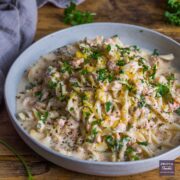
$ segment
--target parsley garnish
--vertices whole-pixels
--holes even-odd
[[[109,74],[107,78],[109,82],[112,82],[114,79],[115,78],[113,74]]]
[[[105,140],[107,144],[109,147],[110,148],[112,149],[110,150],[116,151],[120,150],[123,146],[123,144],[122,140],[119,140],[115,139],[110,135],[109,135],[105,137]]]
[[[55,89],[57,85],[57,83],[50,80],[48,83],[48,87],[51,89]]]
[[[91,55],[90,57],[93,59],[97,60],[98,58],[102,56],[102,54],[98,51],[94,51]]]
[[[135,92],[136,90],[134,86],[128,82],[127,83],[126,81],[125,86],[129,91]]]
[[[120,74],[124,74],[124,70],[120,70],[119,72]]]
[[[173,13],[166,11],[165,14],[164,14],[167,21],[168,22],[171,24],[173,24],[179,26],[180,26],[180,10],[178,11],[174,13]]]
[[[73,82],[70,84],[74,87],[80,87],[78,83],[79,82]]]
[[[168,85],[172,85],[171,84],[175,79],[176,81],[175,76],[172,72],[171,74],[169,74],[166,78],[168,82]]]
[[[155,77],[157,70],[157,66],[155,64],[152,68],[152,73],[150,74],[150,78],[153,79],[155,79]]]
[[[49,112],[48,114],[47,110],[44,114],[38,111],[37,110],[36,116],[37,114],[38,119],[44,123],[45,123],[48,117]]]
[[[82,75],[84,75],[88,74],[88,70],[87,69],[83,69],[81,72]]]
[[[72,73],[72,69],[70,63],[68,61],[64,61],[62,66],[61,69],[62,74],[63,73],[68,72],[70,75]]]
[[[124,136],[126,137],[123,137],[119,140],[118,140],[114,138],[110,135],[109,135],[105,137],[105,140],[110,149],[114,151],[119,151],[123,146],[124,143],[129,141],[130,139],[131,138]]]
[[[105,69],[100,69],[97,71],[98,75],[97,80],[100,81],[105,81],[106,79],[110,82],[112,82],[114,79],[115,78],[114,75],[108,72],[107,69],[103,68]]]
[[[180,1],[178,0],[167,0],[167,10],[164,15],[167,22],[174,25],[180,26]]]
[[[140,159],[139,156],[135,155],[131,157],[132,158],[130,159],[135,161]]]
[[[108,73],[107,69],[100,69],[96,72],[98,73],[98,77],[97,80],[99,81],[103,81],[107,78],[108,74]]]
[[[148,144],[148,142],[146,141],[142,141],[144,142],[136,142],[140,145],[147,146]]]
[[[126,155],[128,155],[135,151],[132,147],[129,146],[129,148],[128,146],[125,152]]]
[[[84,93],[81,97],[82,101],[87,100],[88,100],[88,98]]]
[[[83,111],[83,116],[85,119],[89,118],[90,114],[90,112],[86,112],[88,111],[84,112]]]
[[[93,22],[95,14],[95,13],[88,12],[84,12],[82,11],[76,10],[76,4],[72,2],[71,2],[69,6],[64,10],[64,23],[66,24],[75,25],[89,23]]]
[[[145,63],[145,59],[144,58],[140,58],[139,60],[138,58],[138,65],[141,65],[143,68],[143,73],[147,71],[149,68]]]
[[[118,35],[116,34],[111,37],[114,38],[118,37]]]
[[[34,95],[39,99],[37,100],[41,100],[43,93],[40,91],[37,92],[36,91]]]
[[[107,45],[106,48],[106,49],[109,53],[111,50],[111,45]]]
[[[119,61],[115,64],[119,66],[124,66],[126,64],[124,60],[117,60]]]
[[[141,95],[140,100],[138,103],[138,107],[141,108],[145,106],[146,105],[145,98],[146,97],[142,96]]]
[[[132,50],[139,51],[140,51],[140,48],[136,45],[132,45],[134,46],[130,46],[134,49]]]
[[[91,126],[98,125],[100,125],[102,121],[101,119],[97,120],[96,120],[91,123]]]
[[[172,103],[174,102],[172,101],[174,101],[170,92],[170,90],[168,86],[169,85],[162,84],[158,84],[157,86],[157,90],[156,94],[157,98],[158,96],[162,96],[163,97],[165,101]]]
[[[159,53],[158,49],[154,49],[152,55],[157,56],[159,55]]]
[[[62,95],[61,95],[57,97],[59,101],[60,100],[62,102],[66,100],[66,96]]]
[[[116,46],[120,51],[123,56],[126,54],[130,54],[130,48],[126,47],[127,48],[123,48],[116,44]]]
[[[109,112],[112,106],[112,103],[109,101],[105,103],[105,111],[108,112]]]
[[[93,143],[94,139],[95,141],[96,136],[98,133],[97,129],[95,128],[94,127],[91,131],[90,137],[85,141],[92,143]]]
[[[169,87],[166,85],[162,84],[158,84],[157,89],[157,95],[160,96],[164,97],[168,95],[170,92]]]
[[[109,135],[110,136],[106,136],[105,140],[107,144],[111,147],[115,146],[114,145],[114,141],[113,137]]]
[[[175,110],[175,113],[179,115],[180,117],[180,106],[179,108]]]

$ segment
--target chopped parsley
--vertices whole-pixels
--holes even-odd
[[[134,45],[130,47],[135,51],[140,51],[140,49],[137,45]]]
[[[49,112],[48,114],[47,110],[44,114],[38,111],[37,110],[36,114],[39,120],[43,122],[44,123],[45,123],[48,117]]]
[[[83,94],[81,97],[82,101],[87,100],[88,100],[88,99],[87,95]]]
[[[89,118],[90,114],[90,112],[85,111],[84,113],[83,111],[83,116],[85,119]]]
[[[130,49],[129,47],[123,48],[116,44],[117,49],[119,49],[122,56],[127,55],[129,55],[131,50]]]
[[[116,34],[111,37],[114,38],[118,37],[118,35]]]
[[[112,82],[114,79],[114,75],[113,74],[109,74],[107,78],[109,82]]]
[[[141,95],[140,100],[138,103],[138,107],[141,108],[145,106],[146,105],[145,98],[146,97],[142,96]]]
[[[100,69],[96,72],[98,73],[98,77],[97,80],[99,81],[103,81],[107,78],[108,74],[108,73],[107,69]]]
[[[112,106],[112,103],[109,101],[105,103],[105,111],[108,112],[109,112]]]
[[[57,87],[57,83],[50,80],[48,83],[48,87],[51,89],[55,89]]]
[[[123,147],[123,143],[122,140],[119,140],[115,139],[110,135],[109,135],[105,137],[105,140],[109,148],[113,151],[118,151]]]
[[[88,74],[88,70],[87,69],[83,69],[81,72],[82,75],[87,75]]]
[[[120,74],[124,74],[124,70],[120,70],[119,72]]]
[[[115,146],[114,145],[114,141],[113,137],[109,135],[110,136],[106,136],[105,140],[107,144],[111,147]]]
[[[116,151],[120,150],[123,146],[123,143],[128,141],[131,139],[128,137],[123,137],[119,140],[118,140],[114,138],[110,135],[109,135],[105,137],[105,140],[107,144],[111,149]]]
[[[157,71],[157,67],[158,66],[154,65],[151,70],[152,71],[150,75],[151,80],[152,79],[155,79],[155,76]]]
[[[148,72],[149,67],[147,65],[143,65],[143,72],[144,74],[147,70]]]
[[[172,72],[171,74],[169,74],[166,78],[168,82],[168,86],[169,85],[173,84],[171,83],[176,80],[175,76]]]
[[[38,100],[42,100],[41,99],[43,95],[44,94],[40,91],[37,91],[37,93],[36,91],[34,95],[36,95],[34,96],[38,98]]]
[[[107,45],[106,48],[106,49],[109,53],[111,50],[111,45]]]
[[[97,80],[100,81],[105,81],[106,79],[110,82],[112,82],[114,79],[115,78],[113,74],[108,72],[108,70],[104,68],[103,69],[99,69],[97,72],[98,75]]]
[[[72,69],[70,63],[68,61],[64,61],[62,66],[61,69],[62,74],[63,73],[68,72],[70,75],[72,73]]]
[[[179,115],[180,117],[180,106],[179,108],[175,110],[175,113]]]
[[[66,96],[62,95],[61,95],[56,98],[62,102],[66,100]]]
[[[170,92],[169,87],[167,85],[163,84],[158,84],[157,89],[157,95],[160,96],[164,97],[168,95]]]
[[[131,84],[128,82],[126,83],[125,84],[126,88],[130,91],[133,92],[135,91],[135,87]]]
[[[172,101],[174,101],[170,92],[169,86],[164,84],[158,84],[157,87],[156,96],[159,97],[159,96],[163,97],[165,101],[172,103],[174,102]]]
[[[93,128],[91,131],[91,133],[87,140],[85,141],[92,143],[93,143],[95,139],[97,134],[98,134],[98,132],[96,128]]]
[[[139,156],[135,155],[133,155],[132,157],[131,155],[131,160],[135,161],[140,159]]]
[[[129,148],[128,146],[125,152],[126,155],[130,155],[131,153],[135,151],[132,147],[129,146]]]
[[[157,56],[159,55],[159,53],[158,49],[154,49],[152,55]]]
[[[142,141],[144,142],[138,142],[139,145],[147,146],[148,144],[148,142],[146,141]]]
[[[93,59],[98,60],[98,58],[102,56],[101,52],[97,51],[94,51],[91,55],[90,57]]]
[[[117,60],[119,61],[115,64],[118,66],[124,66],[126,64],[124,60]]]
[[[143,72],[144,73],[149,70],[149,68],[145,63],[145,59],[144,58],[140,58],[139,60],[138,58],[138,65],[142,66]]]
[[[73,82],[70,84],[74,87],[80,87],[78,82]]]
[[[91,126],[97,125],[101,125],[102,121],[101,119],[97,120],[96,120],[91,123]]]

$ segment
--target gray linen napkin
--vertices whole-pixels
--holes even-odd
[[[44,5],[48,2],[49,2],[55,5],[55,6],[63,8],[67,6],[71,1],[72,0],[16,0],[0,0],[0,103],[1,103],[3,91],[4,80],[10,66],[20,53],[32,43],[35,33],[36,29],[37,17],[37,7],[41,7]],[[74,2],[78,4],[84,1],[85,0],[75,0]]]

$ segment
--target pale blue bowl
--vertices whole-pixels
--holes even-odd
[[[79,40],[84,39],[84,37],[92,38],[98,35],[102,35],[105,37],[109,37],[117,34],[124,43],[128,44],[137,45],[142,48],[152,50],[155,48],[159,50],[161,54],[173,53],[175,57],[173,66],[180,70],[180,44],[168,37],[164,35],[146,28],[138,26],[125,24],[113,23],[95,23],[91,24],[88,24],[77,26],[59,31],[49,35],[34,43],[26,50],[20,55],[11,67],[7,76],[5,86],[5,100],[8,111],[11,118],[11,121],[15,128],[18,133],[21,137],[33,150],[46,159],[58,165],[71,170],[84,173],[98,175],[107,176],[111,176],[128,175],[140,173],[154,169],[159,167],[159,160],[173,160],[180,156],[180,146],[174,148],[163,154],[149,159],[129,162],[98,162],[82,160],[79,160],[72,157],[68,157],[54,151],[44,146],[31,137],[29,135],[20,125],[16,117],[16,98],[17,88],[25,70],[42,56],[54,50],[59,47],[72,43]]]

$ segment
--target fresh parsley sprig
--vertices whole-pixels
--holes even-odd
[[[94,21],[94,16],[97,14],[86,11],[84,12],[76,9],[76,4],[72,2],[71,2],[69,6],[64,10],[64,22],[65,24],[69,24],[74,26],[75,25],[81,24],[90,23]]]
[[[165,11],[164,15],[167,22],[174,25],[180,26],[180,1],[178,0],[167,0],[167,11]]]

